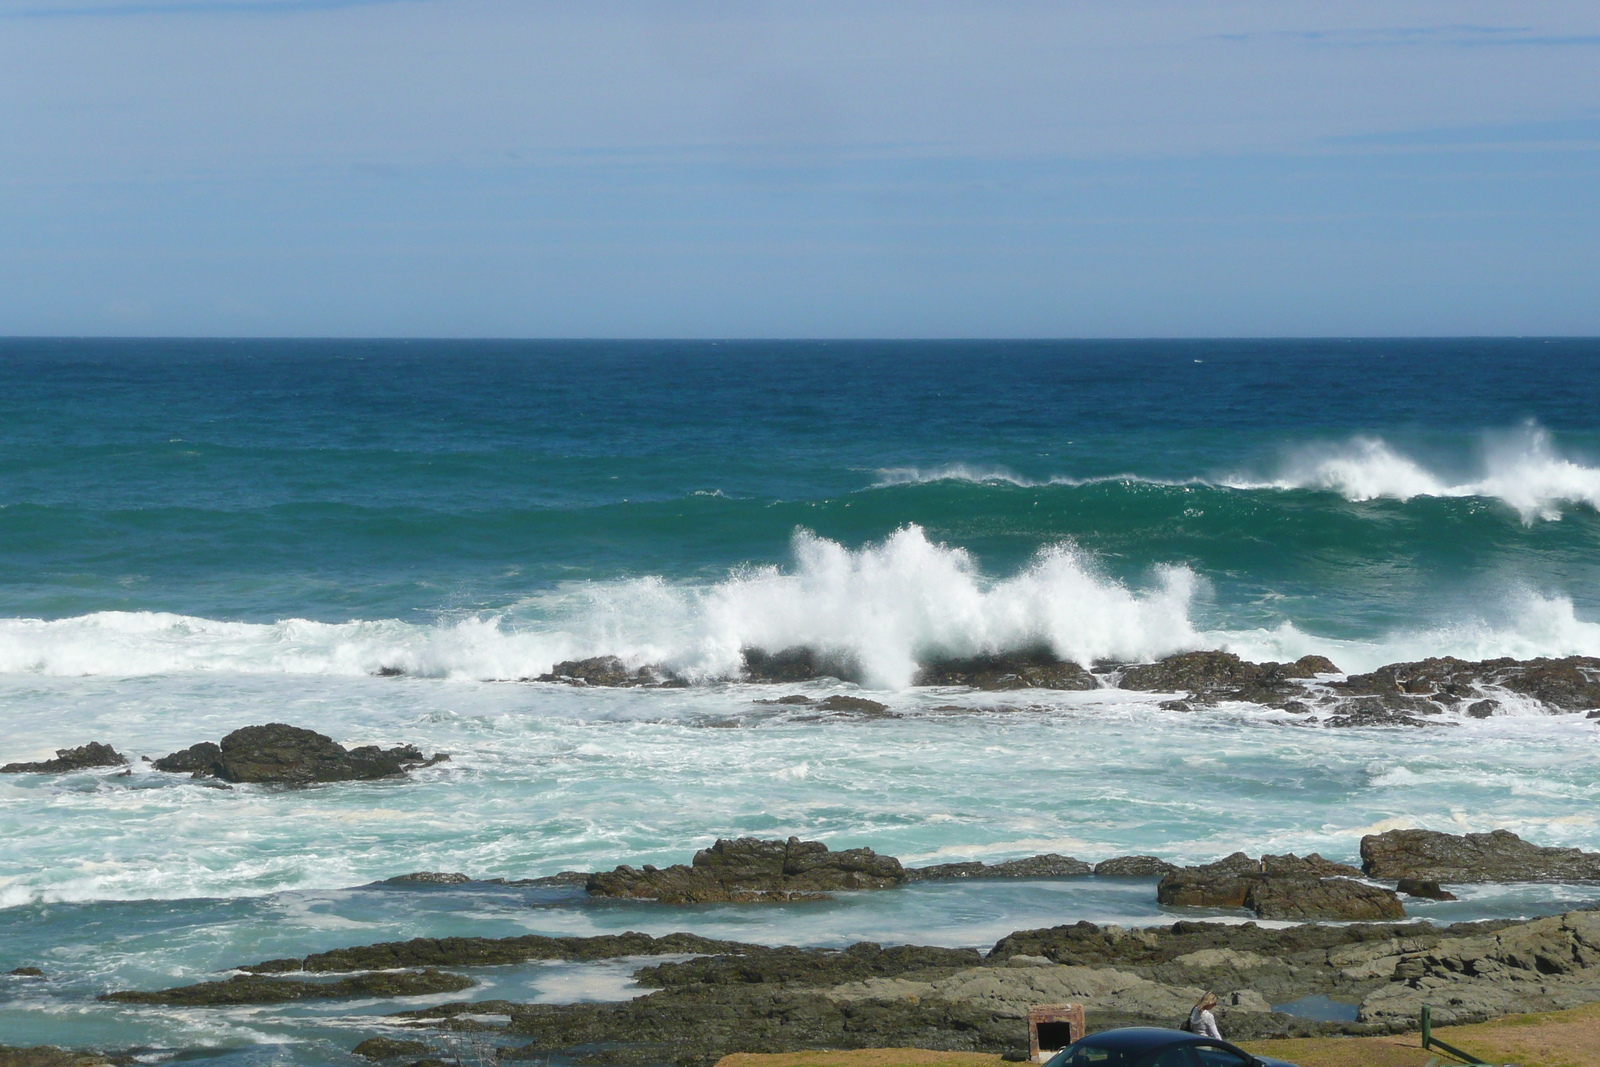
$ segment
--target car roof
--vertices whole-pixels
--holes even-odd
[[[1190,1032],[1158,1027],[1128,1027],[1098,1032],[1080,1040],[1079,1045],[1088,1047],[1135,1052],[1194,1043],[1204,1040],[1201,1036]]]

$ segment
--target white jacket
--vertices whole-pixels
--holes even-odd
[[[1191,1011],[1189,1019],[1189,1030],[1193,1033],[1210,1037],[1218,1040],[1222,1039],[1213,1014],[1210,1010],[1196,1008]]]

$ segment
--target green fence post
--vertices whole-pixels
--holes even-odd
[[[1421,1046],[1425,1051],[1430,1047],[1431,1039],[1431,1006],[1424,1004],[1421,1009]]]

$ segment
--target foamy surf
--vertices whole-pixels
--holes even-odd
[[[745,649],[809,648],[857,664],[867,686],[895,691],[909,686],[920,662],[1043,646],[1076,663],[1147,661],[1191,649],[1222,649],[1253,660],[1293,660],[1308,654],[1326,655],[1349,672],[1439,654],[1472,659],[1600,654],[1600,624],[1579,618],[1571,599],[1524,591],[1508,598],[1501,619],[1455,619],[1366,641],[1319,636],[1286,619],[1273,628],[1197,626],[1194,603],[1204,580],[1182,565],[1156,567],[1143,585],[1133,586],[1104,575],[1094,558],[1070,543],[1051,544],[1010,577],[985,575],[970,552],[931,540],[919,526],[907,525],[883,540],[854,549],[803,530],[795,535],[790,566],[743,567],[710,585],[677,584],[658,577],[575,584],[523,600],[506,611],[423,625],[396,620],[236,622],[156,612],[102,612],[58,620],[0,619],[0,673],[131,677],[191,672],[351,676],[388,673],[456,680],[537,678],[562,660],[613,654],[632,666],[659,665],[695,682],[738,678]]]
[[[1600,468],[1559,454],[1548,430],[1529,423],[1514,433],[1486,435],[1481,446],[1476,477],[1455,478],[1399,451],[1379,437],[1358,436],[1339,444],[1307,446],[1295,450],[1278,475],[1265,480],[1233,475],[1220,484],[1239,489],[1317,489],[1335,492],[1354,502],[1385,498],[1405,501],[1417,497],[1478,497],[1497,500],[1515,509],[1524,522],[1561,519],[1563,506],[1581,505],[1600,510]]]

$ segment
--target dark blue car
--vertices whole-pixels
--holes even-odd
[[[1105,1031],[1082,1038],[1047,1061],[1045,1067],[1296,1067],[1286,1061],[1252,1055],[1227,1042],[1180,1030],[1151,1027],[1132,1027]]]

